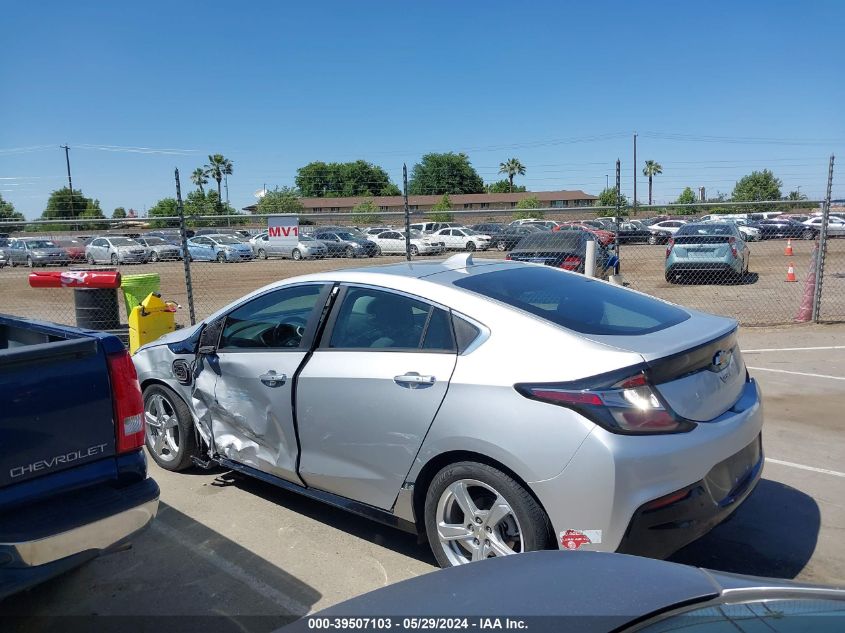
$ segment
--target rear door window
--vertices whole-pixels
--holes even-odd
[[[548,267],[531,266],[471,275],[453,282],[459,287],[503,303],[563,327],[580,333],[602,335],[642,335],[666,329],[690,318],[688,313],[675,306],[656,299],[581,276],[568,274]]]

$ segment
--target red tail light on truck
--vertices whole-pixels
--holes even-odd
[[[674,238],[670,237],[667,242],[667,246],[665,256],[667,260],[670,255],[675,242],[674,243]]]
[[[116,450],[118,454],[125,453],[140,449],[144,446],[145,434],[145,427],[143,397],[134,365],[127,351],[107,355],[109,375],[114,399],[114,416],[116,439]]]

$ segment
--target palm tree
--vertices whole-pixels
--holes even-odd
[[[649,194],[648,197],[648,204],[652,206],[652,188],[653,178],[655,175],[662,174],[662,166],[654,160],[646,160],[643,170],[643,175],[648,177]]]
[[[204,194],[203,186],[208,183],[207,174],[205,168],[199,167],[192,172],[191,177],[191,181],[197,186],[200,193]]]
[[[209,155],[209,162],[205,167],[205,175],[212,177],[217,182],[218,194],[218,204],[222,204],[222,199],[221,184],[224,176],[233,174],[233,167],[232,162],[221,154]]]
[[[503,174],[507,174],[510,192],[513,192],[513,180],[516,175],[525,175],[526,169],[524,165],[516,158],[511,158],[504,162],[500,163],[499,173]]]

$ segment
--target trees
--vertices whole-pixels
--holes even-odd
[[[297,190],[289,187],[277,188],[271,191],[267,191],[257,204],[255,213],[262,214],[287,213],[301,213],[304,208],[297,194]]]
[[[536,195],[524,198],[518,202],[515,208],[517,209],[513,215],[514,219],[523,219],[536,218],[538,219],[544,217],[544,213],[542,211],[536,210],[542,207],[542,203]]]
[[[115,208],[112,215],[112,219],[123,219],[127,217],[125,209],[122,207],[119,207]]]
[[[649,186],[648,203],[650,207],[653,203],[653,198],[652,194],[653,186],[653,177],[663,173],[661,165],[653,160],[646,160],[643,170],[643,175],[648,177],[648,188]]]
[[[372,225],[380,223],[381,219],[378,213],[379,209],[372,199],[367,199],[358,204],[353,207],[352,214],[353,224],[360,226]]]
[[[430,214],[430,219],[435,222],[450,222],[454,220],[454,215],[448,211],[452,210],[451,202],[447,193],[444,193],[440,201],[433,205],[431,209],[434,213]]]
[[[446,153],[430,153],[423,156],[420,162],[414,165],[409,185],[409,194],[418,195],[467,194],[484,192],[484,184],[482,178],[471,165],[467,156],[462,153],[457,154],[450,152]]]
[[[384,196],[401,195],[399,188],[391,182],[387,173],[383,168],[363,160],[358,160],[353,162],[341,163],[327,163],[320,161],[312,162],[298,169],[295,182],[303,197],[341,197],[364,196]]]
[[[217,201],[222,200],[221,183],[224,176],[233,175],[233,166],[232,162],[221,154],[213,154],[208,157],[209,161],[204,170],[204,174],[214,179],[217,183]],[[204,193],[202,187],[199,185],[198,193]],[[195,170],[192,174],[192,182],[194,174],[199,170]]]
[[[596,206],[608,206],[613,207],[617,206],[617,192],[615,187],[608,187],[599,194],[599,199]],[[619,206],[624,208],[628,206],[628,200],[624,193],[619,193]]]
[[[485,189],[487,193],[499,193],[522,192],[528,191],[525,186],[515,185],[511,186],[510,182],[506,179],[502,179],[485,185]]]
[[[513,180],[516,175],[525,175],[526,171],[525,166],[516,158],[511,158],[506,161],[499,164],[499,173],[506,174],[509,184],[509,192],[513,192]]]
[[[20,220],[21,224],[0,224],[0,232],[10,232],[23,230],[24,226],[23,222],[25,219],[22,213],[15,211],[13,203],[4,200],[1,193],[0,195],[0,222],[7,222]]]
[[[66,187],[52,191],[48,200],[47,205],[42,215],[42,219],[72,219],[81,215],[89,206],[93,201],[83,195],[82,191],[74,189],[72,192]]]
[[[192,172],[190,177],[193,184],[197,186],[200,192],[204,192],[203,186],[208,183],[207,175],[209,175],[203,167],[198,167]],[[209,160],[213,157],[209,156]],[[231,162],[229,166],[231,168]]]
[[[178,216],[177,202],[175,198],[165,198],[156,202],[154,206],[149,209],[148,214],[148,218],[173,217]],[[156,228],[177,227],[179,224],[178,220],[160,220],[152,219],[149,223],[152,228]]]
[[[805,194],[801,194],[799,190],[794,190],[787,193],[786,199],[792,201],[796,201],[807,200],[807,196]]]
[[[677,198],[676,203],[681,204],[691,204],[696,202],[696,196],[693,190],[688,185],[681,193]]]
[[[750,174],[743,177],[736,183],[731,196],[733,201],[756,201],[777,200],[781,199],[781,189],[782,183],[780,179],[776,178],[770,170],[765,169],[762,171],[754,171]],[[775,205],[761,205],[764,207],[774,209]],[[756,206],[757,209],[764,210],[761,206]]]

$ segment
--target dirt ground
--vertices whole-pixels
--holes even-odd
[[[761,325],[789,323],[796,317],[805,291],[805,282],[815,241],[792,241],[794,256],[784,256],[785,242],[780,240],[750,243],[750,271],[741,282],[731,282],[710,277],[681,284],[668,284],[664,278],[665,246],[625,245],[621,247],[621,272],[630,287],[679,304],[736,318],[745,325]],[[269,283],[299,274],[399,262],[399,256],[384,256],[370,259],[349,259],[335,258],[313,261],[271,260],[224,264],[195,261],[191,267],[197,320],[202,318],[247,293]],[[27,286],[28,268],[0,269],[0,312],[72,324],[75,320],[72,291],[65,289],[34,289]],[[831,239],[827,254],[821,315],[824,320],[845,320],[845,239]],[[158,272],[161,277],[161,291],[164,297],[177,302],[184,308],[177,313],[177,322],[183,325],[190,323],[183,263],[179,261],[120,266],[124,275]],[[475,255],[480,258],[503,258],[507,253],[492,251]],[[787,268],[792,263],[798,282],[786,283]],[[121,299],[121,322],[127,322]]]

